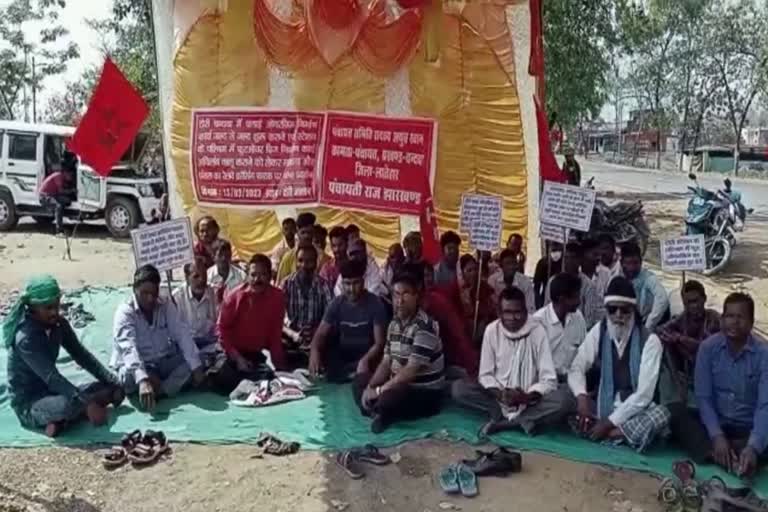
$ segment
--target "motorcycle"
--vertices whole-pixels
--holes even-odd
[[[747,214],[753,213],[753,209],[748,209],[741,203],[741,193],[732,189],[732,183],[727,177],[724,181],[725,189],[713,192],[701,186],[698,182],[696,174],[692,173],[688,177],[696,185],[687,187],[693,194],[688,204],[686,219],[686,234],[703,234],[705,238],[706,268],[703,275],[711,275],[722,270],[731,258],[733,248],[737,243],[736,233],[743,231]]]
[[[580,238],[590,237],[595,238],[603,234],[609,234],[619,245],[629,242],[636,242],[644,255],[648,245],[650,230],[645,219],[642,201],[630,202],[626,201],[609,204],[601,199],[596,199],[590,224],[590,229],[588,233],[578,233]],[[584,186],[594,191],[594,177],[591,177]]]

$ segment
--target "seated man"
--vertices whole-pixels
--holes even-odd
[[[559,383],[566,383],[569,369],[579,347],[585,339],[587,332],[586,323],[579,308],[580,300],[580,291],[582,283],[578,277],[565,273],[561,273],[554,277],[551,282],[550,291],[552,302],[535,313],[534,317],[540,321],[545,329]]]
[[[68,321],[60,316],[61,291],[55,279],[50,276],[40,276],[31,279],[26,285],[24,292],[9,313],[2,326],[3,342],[8,351],[8,383],[11,406],[24,427],[32,429],[44,429],[47,436],[56,437],[64,427],[85,417],[94,425],[103,425],[107,418],[106,406],[111,403],[117,406],[122,402],[124,396],[117,380],[79,341]],[[71,356],[75,363],[94,377],[97,382],[82,386],[75,386],[58,372],[56,363],[61,347]]]
[[[395,315],[388,328],[385,353],[374,373],[358,373],[353,384],[354,398],[363,414],[372,417],[371,431],[378,434],[396,421],[428,417],[439,413],[442,405],[444,377],[444,359],[437,326],[421,309],[421,289],[416,277],[402,273],[395,277],[393,284],[393,304]]]
[[[194,232],[198,240],[194,246],[194,254],[196,259],[201,259],[205,267],[211,267],[214,263],[214,257],[217,245],[222,240],[219,238],[220,230],[220,226],[214,217],[207,215],[200,218],[195,225]]]
[[[411,232],[407,233],[403,240],[402,244],[405,255],[405,263],[421,263],[423,259],[423,240],[421,234],[415,230]]]
[[[134,272],[133,295],[129,300],[117,308],[114,318],[113,349],[110,365],[116,370],[120,381],[127,394],[133,394],[138,391],[140,405],[146,410],[152,410],[160,396],[174,396],[192,379],[195,385],[201,384],[205,376],[198,349],[189,329],[182,321],[176,307],[169,301],[159,298],[161,277],[157,269],[150,265],[144,265]]]
[[[281,227],[282,238],[276,247],[271,251],[269,255],[273,269],[277,269],[284,255],[295,248],[296,243],[297,225],[295,219],[288,217],[282,220]]]
[[[669,410],[653,402],[663,350],[659,338],[646,329],[639,318],[634,288],[626,278],[619,276],[610,282],[605,299],[607,317],[589,331],[585,340],[579,348],[568,375],[568,383],[577,401],[578,427],[580,432],[595,441],[612,440],[618,442],[625,442],[638,451],[643,451],[661,434],[666,430],[669,420]],[[596,400],[589,394],[592,390],[588,388],[588,373],[596,379]]]
[[[232,264],[232,248],[230,242],[225,240],[220,240],[215,249],[215,254],[214,258],[215,264],[208,269],[207,276],[207,281],[214,290],[217,301],[219,304],[224,301],[225,296],[246,281],[246,273],[237,266]]]
[[[190,330],[195,343],[201,353],[210,354],[215,352],[218,339],[216,332],[216,325],[218,314],[217,303],[213,289],[208,286],[206,269],[200,259],[193,264],[184,265],[186,284],[174,291],[173,296],[181,319]]]
[[[621,261],[617,249],[616,242],[612,236],[608,234],[603,234],[598,236],[597,240],[598,244],[598,251],[600,254],[600,267],[606,270],[611,278],[621,274]]]
[[[621,253],[621,263],[622,275],[631,281],[637,298],[637,308],[643,323],[647,329],[652,331],[669,318],[669,301],[667,293],[660,280],[651,272],[643,267],[642,253],[639,246],[633,241],[622,246]]]
[[[442,253],[441,259],[434,267],[434,284],[438,286],[449,286],[458,280],[457,271],[459,263],[461,240],[460,236],[456,233],[452,231],[447,231],[441,235],[440,242]]]
[[[283,292],[270,284],[272,273],[270,258],[262,254],[256,254],[250,260],[248,266],[248,280],[228,295],[221,306],[218,322],[218,328],[221,344],[226,354],[226,360],[211,372],[211,377],[215,390],[223,394],[229,394],[243,379],[260,380],[269,375],[270,371],[267,367],[268,358],[262,351],[267,350],[275,369],[286,369],[286,363],[282,337],[286,306]]]
[[[298,249],[298,268],[297,272],[288,277],[283,284],[289,330],[299,334],[299,344],[308,347],[317,328],[321,322],[329,305],[334,298],[329,284],[316,273],[318,259],[317,250],[314,246],[307,246]]]
[[[562,245],[558,243],[547,241],[548,251],[548,257],[546,252],[539,260],[535,267],[533,282],[536,307],[540,308],[547,304],[548,298],[546,291],[547,286],[551,278],[561,272],[562,268],[562,260],[563,252]]]
[[[502,267],[488,278],[488,284],[493,288],[496,298],[496,303],[501,293],[505,288],[513,286],[521,290],[524,294],[526,298],[526,308],[531,315],[535,310],[535,297],[533,283],[531,279],[523,274],[519,265],[519,256],[509,249],[504,249],[499,256],[499,264]]]
[[[309,368],[311,374],[316,376],[324,369],[327,380],[331,382],[347,382],[353,375],[373,373],[381,358],[384,348],[387,317],[384,305],[378,297],[367,290],[363,285],[364,263],[357,260],[349,260],[342,264],[341,274],[343,293],[335,298],[328,307],[323,318],[312,339]]]
[[[681,296],[684,308],[684,312],[658,328],[657,332],[665,348],[663,365],[659,388],[662,404],[674,402],[688,403],[688,390],[693,388],[694,378],[694,367],[699,346],[703,341],[720,332],[720,316],[719,312],[705,308],[707,297],[703,286],[699,281],[691,280],[685,283],[681,291]]]
[[[323,266],[319,267],[319,275],[325,279],[330,285],[335,286],[340,274],[340,269],[343,262],[347,260],[348,239],[346,229],[342,226],[334,226],[329,233],[329,238],[333,255],[333,259],[326,262]]]
[[[670,405],[672,434],[684,449],[698,463],[713,461],[727,470],[743,477],[753,477],[759,464],[768,461],[768,345],[752,333],[754,322],[754,303],[751,297],[742,293],[733,293],[725,299],[722,320],[722,332],[710,337],[700,345],[695,365],[695,392],[699,415],[692,414],[683,404]]]
[[[305,212],[298,215],[296,222],[298,229],[297,240],[294,249],[287,251],[282,257],[276,272],[275,282],[278,286],[282,284],[285,279],[296,271],[297,263],[297,248],[313,245],[315,230],[316,217],[313,213]]]
[[[488,413],[491,420],[482,428],[482,433],[488,435],[504,430],[519,428],[532,435],[542,427],[559,423],[572,407],[572,398],[566,389],[558,390],[557,378],[545,330],[538,321],[528,316],[525,294],[520,290],[511,286],[501,292],[499,306],[499,319],[491,323],[484,332],[478,381],[456,381],[452,388],[452,395],[455,401],[466,407]]]
[[[348,244],[348,260],[353,261],[358,261],[364,265],[364,274],[363,279],[365,289],[377,296],[383,296],[387,294],[387,289],[383,282],[380,268],[373,257],[368,255],[366,242],[360,238]],[[334,293],[337,297],[343,293],[342,284],[343,276],[339,276],[335,285]]]
[[[583,250],[581,244],[574,242],[566,244],[565,251],[565,259],[563,263],[563,272],[581,279],[580,296],[580,309],[585,320],[587,329],[589,329],[603,318],[605,314],[603,302],[597,287],[595,283],[581,271],[583,256]],[[550,293],[550,287],[553,277],[547,285],[545,300],[545,304],[549,304],[551,300]]]
[[[387,290],[387,296],[391,293],[392,282],[395,276],[400,270],[405,261],[405,254],[400,243],[395,243],[390,246],[388,250],[388,256],[384,267],[382,271],[382,281]]]

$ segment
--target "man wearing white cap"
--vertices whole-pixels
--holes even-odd
[[[660,339],[645,328],[639,317],[635,292],[631,282],[619,275],[611,281],[606,292],[605,301],[607,316],[590,330],[579,349],[568,374],[568,383],[577,400],[577,424],[579,432],[595,441],[609,440],[626,443],[639,451],[643,451],[660,435],[666,432],[670,417],[669,410],[654,402],[663,350]]]

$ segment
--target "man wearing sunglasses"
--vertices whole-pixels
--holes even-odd
[[[581,434],[595,441],[612,440],[625,443],[642,452],[665,430],[670,418],[670,411],[654,402],[663,350],[660,338],[646,329],[639,317],[635,290],[631,282],[624,277],[618,276],[611,281],[606,292],[605,301],[607,317],[590,330],[575,357],[568,375],[568,383],[577,400],[577,428]]]

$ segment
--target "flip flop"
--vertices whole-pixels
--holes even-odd
[[[356,459],[360,461],[380,466],[391,464],[391,460],[387,455],[383,454],[375,446],[368,444],[361,449],[357,449],[352,451]]]
[[[458,481],[461,493],[465,497],[474,497],[478,495],[479,491],[478,492],[477,478],[474,472],[470,468],[463,464],[459,464],[456,469]]]
[[[359,465],[359,464],[352,451],[344,451],[337,454],[335,458],[336,463],[351,479],[356,480],[364,478],[365,474]]]
[[[290,455],[298,452],[300,448],[300,444],[296,442],[285,442],[270,434],[262,434],[256,444],[263,449],[265,453],[272,455],[279,456]]]
[[[451,464],[441,470],[438,476],[438,481],[441,488],[446,494],[458,494],[462,491],[459,483],[458,468],[456,464]]]
[[[677,483],[671,478],[667,478],[662,481],[659,489],[657,497],[659,501],[663,504],[666,512],[683,512],[682,495]]]

